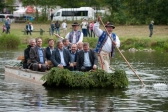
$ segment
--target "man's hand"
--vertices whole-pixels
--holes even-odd
[[[54,34],[56,37],[60,37],[58,34],[54,33]]]
[[[114,41],[112,41],[112,45],[116,46],[116,42]]]
[[[45,65],[48,65],[48,63],[49,62],[45,61]]]
[[[98,21],[99,23],[101,18],[100,15],[97,16]]]
[[[70,63],[70,67],[73,67],[73,63]]]
[[[63,68],[63,65],[59,64],[58,66],[59,68]]]
[[[39,69],[41,69],[41,64],[37,64],[39,65]]]
[[[96,70],[97,69],[97,65],[93,65],[93,69]]]

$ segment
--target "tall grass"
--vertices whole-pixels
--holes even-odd
[[[0,48],[3,49],[14,49],[18,48],[18,47],[20,44],[20,38],[18,36],[11,34],[2,34],[0,37],[0,43],[1,41]]]

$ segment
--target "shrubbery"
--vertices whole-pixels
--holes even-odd
[[[3,49],[14,49],[18,48],[18,47],[20,44],[20,38],[15,35],[9,34],[4,34],[0,36],[0,43],[1,41],[0,48]]]
[[[92,87],[101,88],[105,87],[116,88],[124,88],[128,86],[128,77],[127,79],[125,71],[119,70],[117,70],[113,73],[106,73],[106,72],[102,70],[98,70],[95,72],[82,72],[76,71],[72,72],[66,69],[62,69],[55,67],[54,67],[46,74],[42,77],[42,81],[43,80],[47,82],[47,85],[52,85],[54,84],[56,86],[66,86],[72,88],[76,87],[79,88],[94,88]]]

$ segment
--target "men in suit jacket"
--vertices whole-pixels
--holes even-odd
[[[71,56],[73,61],[73,66],[74,64],[73,70],[76,70],[76,66],[77,56],[77,45],[76,44],[72,44],[71,46],[71,50],[69,50]]]
[[[61,68],[70,69],[70,67],[73,67],[73,63],[69,50],[68,50],[64,48],[63,49],[63,45],[62,41],[58,41],[56,46],[58,47],[52,52],[51,60],[54,66],[57,67]]]
[[[54,40],[53,39],[49,39],[48,42],[48,47],[46,49],[46,56],[47,60],[50,60],[52,53],[52,52],[54,49]]]
[[[29,57],[30,48],[36,46],[36,40],[32,38],[32,39],[29,40],[29,44],[25,50],[24,51],[24,57],[23,68],[26,69],[29,67],[30,61],[30,55]]]
[[[37,38],[36,41],[36,46],[31,48],[29,54],[30,55],[31,67],[32,70],[37,71],[45,72],[47,69],[47,62],[45,49],[42,48],[42,39],[41,38]]]
[[[87,42],[83,43],[83,50],[79,51],[77,54],[77,61],[76,65],[77,63],[76,67],[78,71],[89,71],[93,69],[95,69],[93,70],[97,69],[97,67],[98,61],[97,56],[95,52],[93,50],[89,49],[89,43],[85,43]]]

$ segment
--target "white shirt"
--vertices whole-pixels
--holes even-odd
[[[78,43],[83,41],[83,34],[82,31],[79,39],[76,43],[76,37],[77,39],[76,35],[77,31],[74,31],[73,36],[72,43],[74,44],[78,44]],[[67,38],[69,41],[69,36],[70,32],[64,37]]]
[[[90,63],[89,53],[88,52],[84,52],[84,61],[83,66],[87,67],[91,67],[91,61]]]
[[[67,28],[67,25],[64,21],[62,24],[62,28],[65,29]]]
[[[32,24],[31,27],[32,32],[34,28]]]
[[[64,66],[66,66],[66,64],[64,60],[63,50],[58,49],[60,54],[61,62],[60,64]]]
[[[82,29],[87,29],[87,27],[88,23],[86,22],[82,22],[81,25],[82,25]]]
[[[110,38],[112,38],[108,36],[108,38],[104,45],[103,44],[102,50],[110,53],[112,50],[112,43]],[[102,34],[103,32],[104,31],[99,28],[99,22],[96,22],[94,25],[93,30],[96,36],[100,37]],[[116,36],[116,47],[120,47],[120,41],[117,35]],[[111,33],[110,35],[112,35]]]

